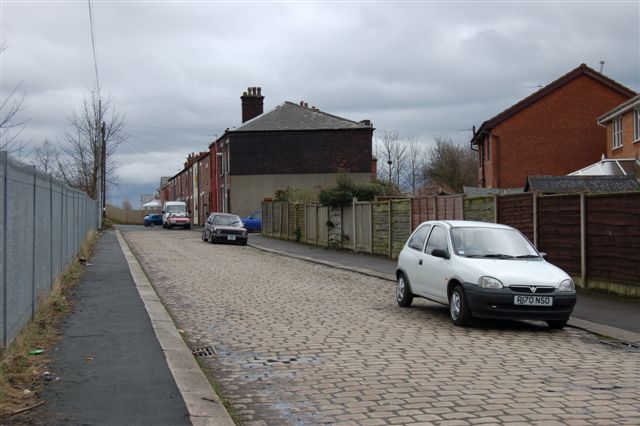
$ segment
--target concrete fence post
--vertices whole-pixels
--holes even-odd
[[[352,203],[352,210],[353,242],[353,249],[354,253],[357,253],[357,222],[356,218],[357,198],[353,196]]]
[[[581,276],[582,284],[583,288],[587,289],[587,274],[586,241],[586,197],[584,192],[581,192],[580,197],[580,233],[581,255]]]
[[[538,195],[536,191],[535,190],[532,194],[533,212],[533,235],[534,239],[533,243],[537,250],[538,246]]]
[[[37,191],[37,174],[35,165],[32,166],[33,180],[33,192],[32,207],[33,211],[32,230],[32,276],[31,299],[31,316],[32,320],[35,316],[36,308],[36,222],[37,206],[36,208],[37,199],[36,195]]]
[[[388,257],[392,258],[392,200],[388,200],[388,253]]]
[[[495,194],[493,195],[493,199],[494,219],[494,223],[499,223],[498,201],[498,196],[499,195]]]

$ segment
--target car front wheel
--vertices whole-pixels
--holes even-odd
[[[410,285],[408,280],[404,274],[399,274],[401,275],[397,278],[396,289],[396,299],[399,306],[404,307],[410,307],[412,303],[413,299],[413,295],[411,291]]]
[[[458,326],[463,326],[467,324],[471,316],[471,313],[468,307],[464,291],[460,285],[456,285],[453,289],[451,293],[449,305],[450,311],[450,316],[453,323]]]

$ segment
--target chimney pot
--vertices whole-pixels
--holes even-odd
[[[253,86],[248,88],[246,93],[245,91],[241,97],[242,121],[243,123],[256,117],[263,114],[264,106],[263,102],[264,98],[261,94],[261,89],[258,87]]]

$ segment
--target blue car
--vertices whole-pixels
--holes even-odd
[[[147,227],[157,225],[162,225],[163,221],[162,214],[150,214],[145,216],[143,220],[144,222],[144,226]]]
[[[242,222],[243,222],[244,226],[248,231],[261,232],[261,216],[262,210],[257,210],[250,214],[249,216],[241,218]]]

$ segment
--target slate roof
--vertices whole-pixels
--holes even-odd
[[[528,176],[525,188],[525,192],[530,192],[535,191],[550,194],[577,193],[581,192],[596,193],[622,192],[633,191],[640,191],[640,183],[632,176]]]
[[[469,198],[482,197],[496,194],[497,195],[505,195],[512,194],[521,193],[525,190],[522,188],[488,188],[472,187],[464,186],[463,189],[464,194]]]
[[[258,116],[246,122],[241,126],[235,129],[229,130],[229,132],[274,131],[293,130],[323,130],[346,129],[371,128],[371,126],[364,126],[357,122],[323,112],[315,108],[310,108],[287,101],[266,113]]]
[[[505,121],[514,115],[527,108],[542,98],[548,95],[573,80],[583,75],[590,77],[598,81],[612,90],[630,98],[637,94],[634,91],[628,88],[598,72],[583,63],[579,66],[557,79],[510,107],[482,123],[482,124],[471,140],[471,145],[479,143],[482,139],[483,133],[492,129],[499,124]]]

